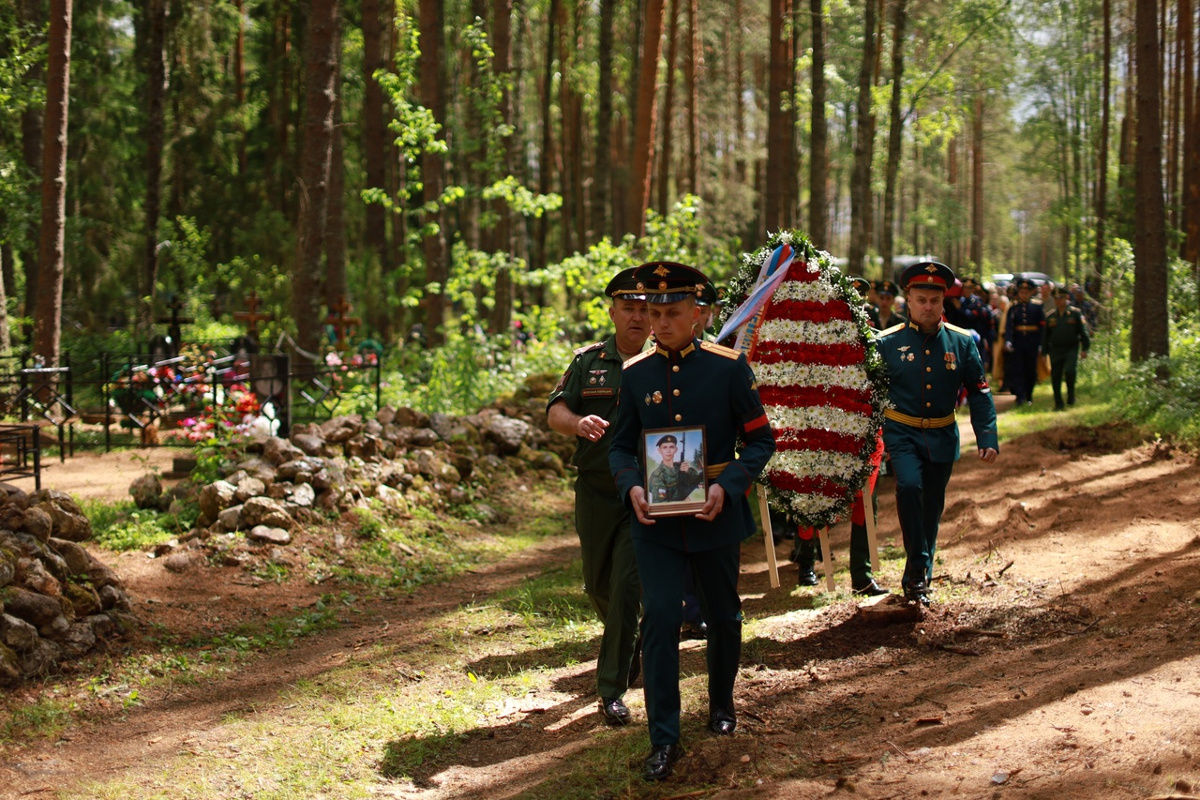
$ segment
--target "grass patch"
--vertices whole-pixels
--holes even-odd
[[[193,506],[180,515],[137,508],[133,501],[112,501],[88,499],[78,501],[78,505],[91,522],[93,530],[93,541],[102,548],[115,552],[147,549],[166,542],[187,532],[194,525],[198,510]]]

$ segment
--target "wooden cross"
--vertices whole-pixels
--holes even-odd
[[[330,307],[330,312],[326,319],[326,324],[332,326],[335,334],[337,350],[345,350],[346,336],[349,328],[359,325],[361,321],[359,318],[346,316],[350,307],[344,297]]]
[[[185,308],[185,301],[176,295],[166,306],[171,312],[169,317],[157,317],[156,322],[160,324],[168,323],[168,335],[177,352],[182,343],[181,325],[194,323],[194,319],[187,317],[180,317],[179,312]]]
[[[238,311],[233,313],[234,319],[245,323],[248,336],[256,341],[258,340],[258,332],[257,327],[259,321],[274,321],[274,314],[270,312],[258,312],[262,301],[253,290],[247,298],[248,311]]]

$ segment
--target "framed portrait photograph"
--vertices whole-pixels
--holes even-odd
[[[703,508],[707,494],[705,434],[703,425],[694,427],[664,428],[643,431],[644,483],[651,516],[673,516],[693,514]]]

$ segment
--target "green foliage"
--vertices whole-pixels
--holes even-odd
[[[146,549],[166,542],[190,530],[198,515],[198,509],[193,506],[179,515],[137,508],[132,501],[115,502],[98,500],[85,500],[80,503],[81,509],[92,523],[94,541],[102,547],[115,552]]]
[[[34,69],[45,60],[46,46],[42,32],[32,30],[20,24],[16,14],[16,4],[0,6],[0,131],[18,131],[21,126],[21,116],[27,108],[36,107],[43,102],[44,83],[31,77]],[[0,243],[20,249],[37,244],[26,241],[31,222],[36,222],[40,208],[40,194],[35,190],[40,176],[29,173],[15,145],[15,137],[0,135]]]

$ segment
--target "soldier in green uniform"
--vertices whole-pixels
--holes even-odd
[[[623,374],[617,418],[609,460],[621,500],[633,510],[632,536],[643,587],[643,651],[645,691],[651,750],[642,767],[645,780],[661,780],[668,777],[681,754],[678,632],[681,624],[684,574],[693,571],[704,619],[708,626],[707,648],[709,729],[719,735],[731,735],[737,727],[732,695],[740,657],[742,617],[737,585],[741,542],[756,530],[746,493],[775,450],[774,438],[746,358],[731,348],[696,340],[692,331],[698,317],[696,297],[707,278],[689,266],[668,262],[654,262],[640,266],[634,276],[647,294],[656,347],[627,362]],[[705,506],[694,515],[651,518],[640,458],[645,429],[704,427],[708,484]]]
[[[1069,305],[1069,292],[1064,286],[1053,290],[1055,308],[1046,313],[1040,351],[1049,355],[1051,366],[1051,378],[1056,412],[1065,409],[1061,390],[1064,376],[1067,388],[1067,405],[1074,405],[1078,358],[1086,359],[1090,346],[1090,337],[1087,323],[1081,309]]]
[[[622,698],[634,677],[636,645],[641,591],[630,533],[630,511],[620,499],[608,465],[608,450],[612,437],[605,432],[615,417],[623,362],[642,352],[650,332],[645,295],[633,291],[632,267],[615,276],[604,290],[611,299],[609,314],[616,331],[602,342],[580,348],[547,403],[548,424],[559,433],[576,436],[575,526],[580,539],[585,589],[604,626],[597,663],[597,685],[601,712],[608,724],[626,725],[631,715]]]
[[[968,331],[942,322],[943,300],[947,287],[954,285],[955,276],[947,266],[936,262],[921,262],[908,267],[900,277],[906,293],[909,321],[880,332],[878,349],[886,364],[892,408],[886,409],[883,437],[895,476],[897,509],[907,556],[902,585],[906,599],[928,607],[939,524],[945,503],[945,491],[955,462],[959,457],[959,438],[955,407],[960,388],[965,388],[980,459],[991,464],[999,454],[995,407],[976,345]]]
[[[659,438],[656,444],[659,463],[648,477],[648,498],[651,503],[683,501],[702,481],[702,475],[686,457],[677,462],[678,440],[673,434],[666,434]]]

